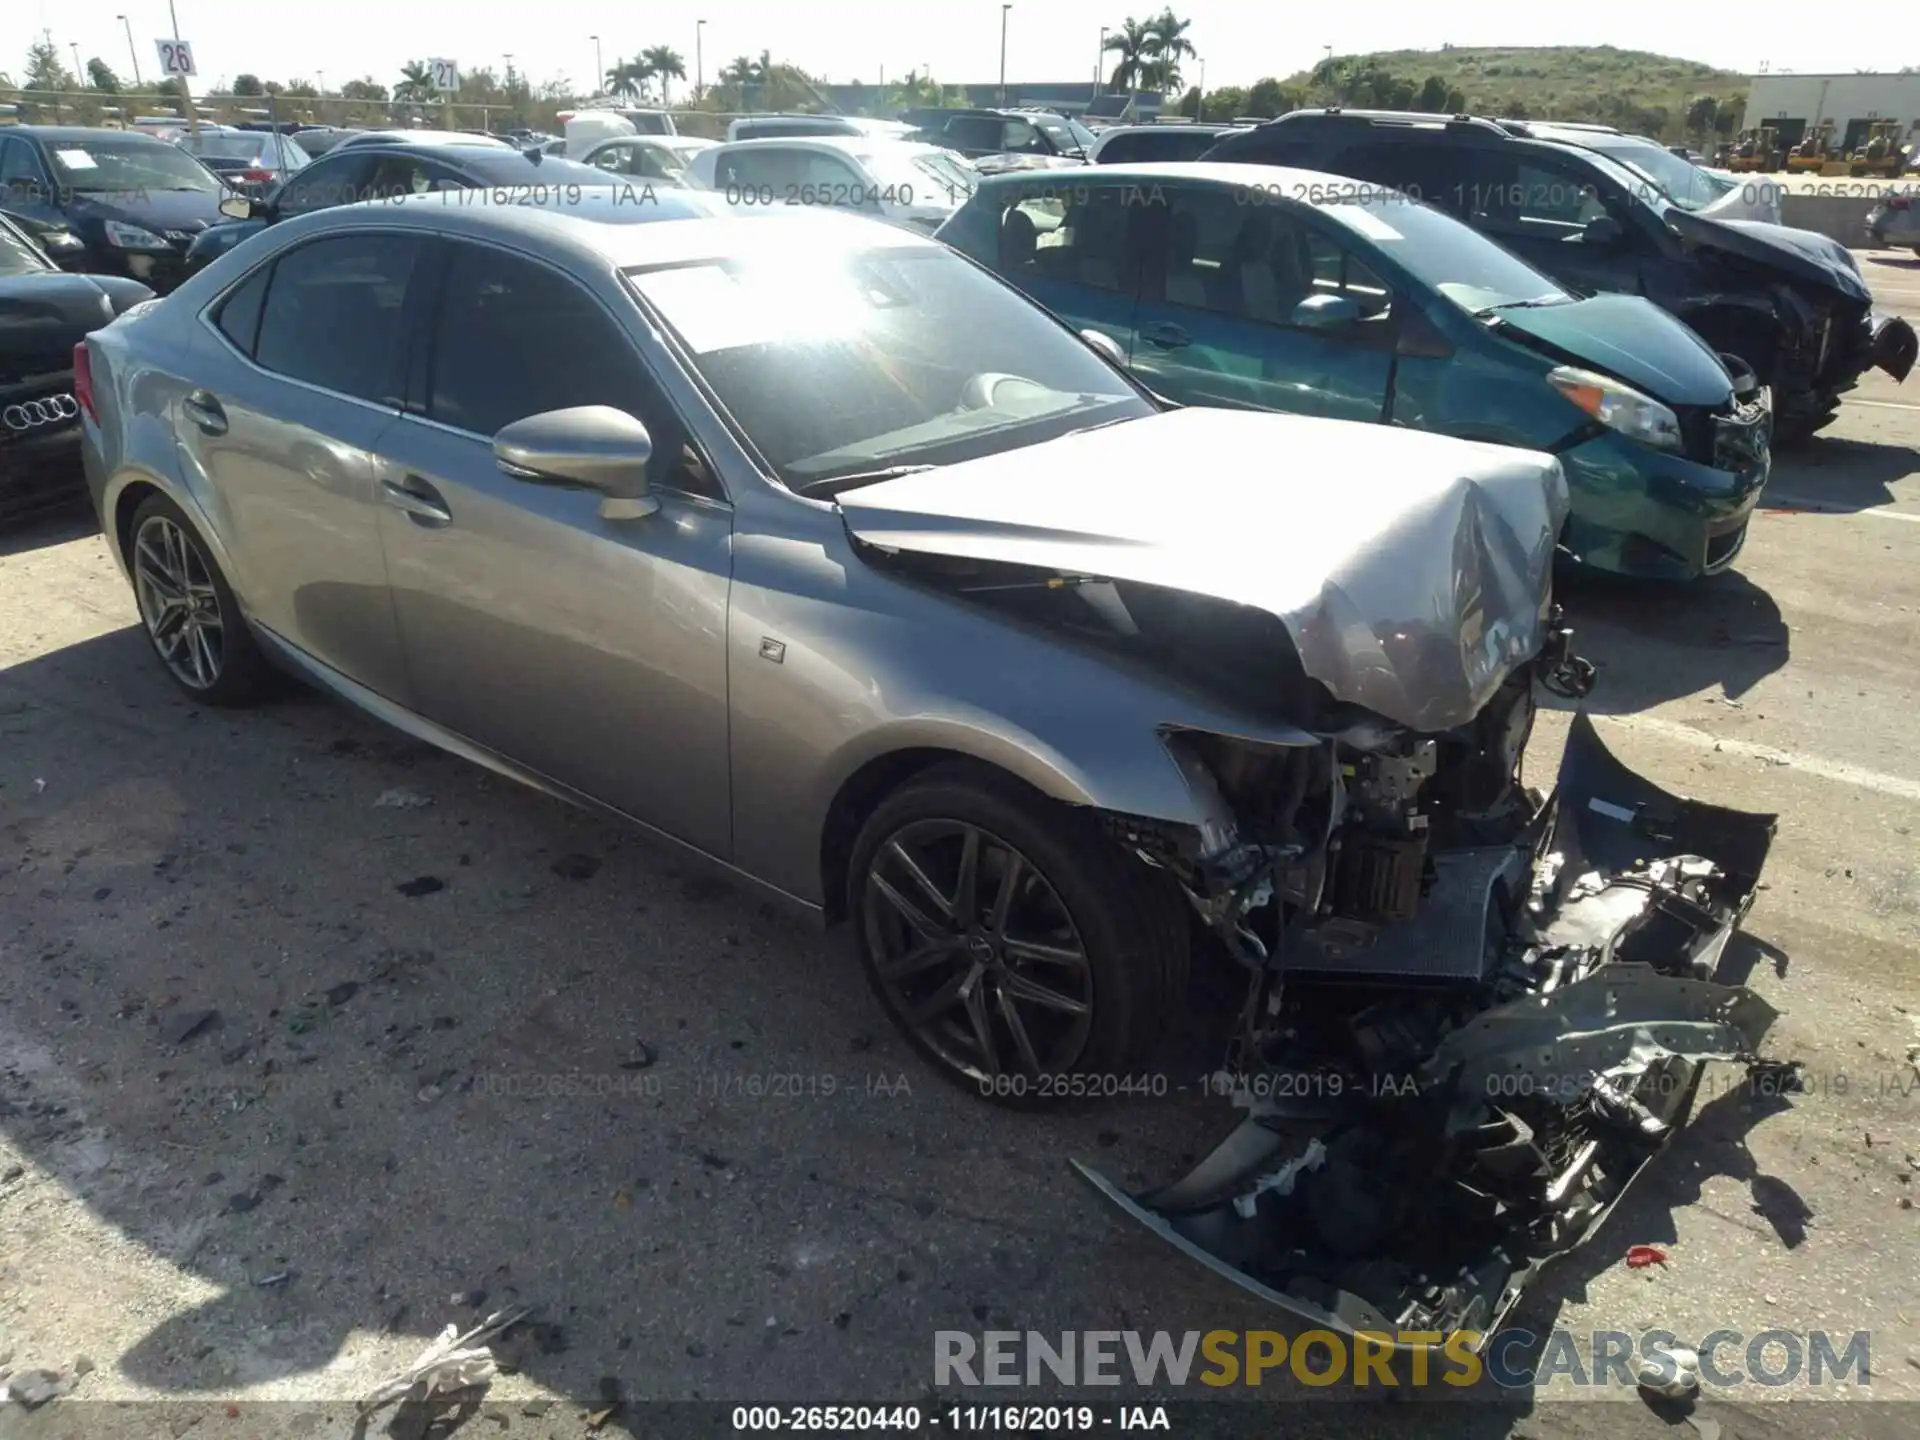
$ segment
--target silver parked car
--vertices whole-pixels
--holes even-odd
[[[559,796],[635,821],[767,893],[850,927],[879,1000],[931,1065],[1012,1104],[1168,1089],[1148,1057],[1185,1002],[1191,954],[1241,977],[1247,996],[1216,1087],[1246,1107],[1246,1122],[1178,1189],[1114,1201],[1266,1298],[1341,1328],[1492,1330],[1543,1257],[1578,1242],[1683,1120],[1706,1058],[1751,1058],[1772,1014],[1751,992],[1704,979],[1752,898],[1772,821],[1673,799],[1623,769],[1577,719],[1556,794],[1543,802],[1518,779],[1539,686],[1584,694],[1593,670],[1570,654],[1548,591],[1567,487],[1552,457],[1403,430],[1267,413],[1165,407],[1125,375],[1107,341],[1080,336],[949,248],[905,230],[799,206],[752,218],[699,214],[695,192],[623,205],[618,191],[487,206],[435,194],[290,218],[84,342],[77,374],[90,488],[161,664],[191,697],[231,705],[259,693],[270,659],[410,733]]]

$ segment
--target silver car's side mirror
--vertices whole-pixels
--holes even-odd
[[[1081,339],[1117,367],[1123,370],[1127,368],[1127,356],[1119,343],[1106,333],[1088,328],[1078,332]]]
[[[492,449],[501,471],[515,478],[540,483],[577,486],[597,491],[603,496],[599,514],[606,520],[638,519],[658,511],[660,502],[649,495],[647,471],[653,447],[646,426],[628,413],[608,406],[583,406],[544,412],[511,423],[495,434]]]
[[[229,219],[244,220],[252,218],[254,211],[251,200],[246,196],[235,194],[222,198],[217,207],[219,213]]]

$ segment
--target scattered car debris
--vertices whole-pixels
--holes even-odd
[[[395,887],[400,894],[409,898],[416,898],[435,893],[445,888],[445,882],[431,875],[424,875],[401,883]]]
[[[643,1042],[634,1042],[634,1055],[630,1059],[619,1062],[618,1068],[624,1071],[639,1071],[651,1068],[656,1062],[657,1056],[654,1049]]]
[[[1637,1244],[1629,1247],[1626,1253],[1626,1263],[1630,1268],[1643,1269],[1655,1265],[1666,1266],[1668,1257],[1664,1251],[1652,1245]]]
[[[358,982],[346,981],[332,987],[324,993],[328,1005],[335,1008],[343,1006],[352,1000],[360,988]]]
[[[205,1009],[181,1012],[170,1017],[163,1026],[162,1039],[169,1046],[179,1046],[218,1026],[221,1018],[219,1010]]]
[[[1636,1374],[1636,1381],[1640,1388],[1664,1399],[1680,1399],[1696,1393],[1700,1387],[1699,1356],[1692,1350],[1656,1342],[1642,1360]]]
[[[0,1405],[12,1401],[31,1411],[71,1393],[82,1373],[72,1369],[56,1370],[30,1368],[13,1372],[0,1387]]]
[[[418,1398],[489,1385],[498,1368],[485,1342],[532,1314],[532,1306],[494,1312],[477,1326],[463,1333],[453,1324],[446,1325],[438,1337],[410,1366],[381,1385],[360,1402],[359,1411],[364,1416],[402,1398]]]
[[[410,809],[423,808],[433,804],[433,798],[423,793],[403,787],[384,790],[374,802],[376,808]]]
[[[257,1288],[276,1288],[284,1286],[293,1279],[293,1271],[283,1269],[255,1280],[254,1283]]]

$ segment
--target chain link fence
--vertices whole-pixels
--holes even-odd
[[[396,100],[356,99],[338,95],[269,97],[210,94],[193,98],[200,123],[229,125],[268,121],[332,125],[351,128],[448,129],[497,133],[518,127],[559,134],[559,112],[605,105],[604,99],[592,101],[532,98]],[[177,96],[156,91],[111,93],[94,90],[56,92],[24,90],[0,93],[0,124],[12,123],[133,128],[138,121],[186,124],[186,106]],[[753,112],[701,106],[668,106],[680,134],[720,140],[730,120]]]

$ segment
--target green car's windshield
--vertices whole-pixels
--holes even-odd
[[[1397,263],[1401,268],[1468,312],[1477,313],[1497,307],[1570,301],[1575,298],[1542,273],[1475,230],[1432,207],[1388,193],[1379,196],[1323,205],[1320,210]]]
[[[219,192],[225,187],[208,169],[178,147],[149,138],[102,131],[81,141],[57,141],[46,147],[59,189],[81,193],[178,191]]]
[[[627,272],[635,287],[677,334],[697,371],[785,485],[821,494],[835,479],[903,465],[940,464],[1033,444],[1086,426],[1151,414],[1153,405],[1087,345],[1020,295],[942,247],[860,243],[797,244],[782,225],[782,240],[704,262]],[[749,230],[768,221],[742,221]]]

